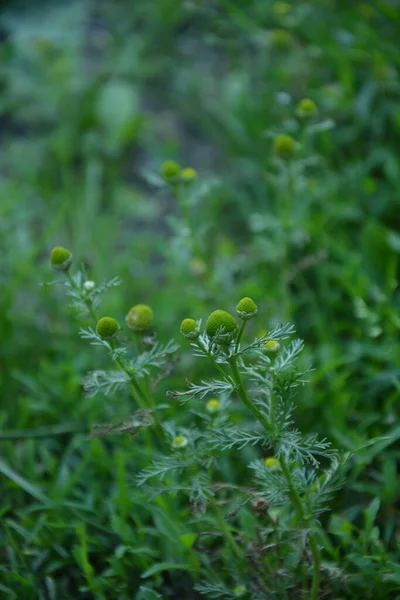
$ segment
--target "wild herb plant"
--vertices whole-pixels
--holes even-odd
[[[298,339],[290,340],[296,332],[290,324],[280,325],[247,343],[243,342],[246,325],[259,312],[252,298],[244,298],[236,305],[240,326],[234,316],[222,310],[216,310],[208,318],[203,332],[200,321],[185,319],[181,325],[181,334],[190,341],[195,356],[210,361],[215,371],[215,378],[197,383],[186,381],[187,391],[168,392],[171,399],[180,399],[185,406],[192,399],[208,400],[206,407],[212,418],[205,419],[205,427],[183,430],[177,435],[175,429],[169,428],[173,453],[154,460],[153,465],[139,474],[138,483],[147,485],[156,494],[181,491],[188,494],[191,502],[197,509],[214,512],[226,547],[224,559],[229,577],[200,584],[195,588],[209,598],[219,598],[243,596],[251,598],[290,597],[301,592],[312,600],[319,597],[321,582],[326,576],[323,570],[319,536],[320,529],[319,516],[328,509],[329,498],[341,484],[344,458],[331,449],[329,442],[314,435],[304,435],[294,426],[295,390],[305,382],[307,371],[298,367],[297,361],[304,344]],[[257,447],[266,457],[252,460],[248,466],[252,475],[248,486],[241,488],[229,482],[215,483],[221,454],[229,452],[237,453],[248,447]],[[245,533],[230,523],[243,506],[249,503],[258,517],[252,532]],[[237,425],[231,420],[230,405],[241,401],[251,417],[250,421]],[[221,511],[219,497],[221,491],[235,498],[239,506],[232,514],[224,516]],[[235,572],[242,574],[235,582]]]
[[[96,326],[80,329],[81,337],[106,350],[116,368],[112,370],[94,370],[84,377],[85,392],[90,397],[100,392],[109,397],[129,387],[137,409],[131,419],[117,424],[98,424],[93,426],[91,438],[114,433],[135,435],[152,426],[162,445],[154,444],[154,453],[160,453],[138,476],[137,481],[153,497],[166,493],[186,493],[197,516],[197,527],[211,510],[215,532],[223,539],[224,551],[215,553],[216,561],[227,567],[229,576],[217,581],[215,568],[209,580],[195,588],[209,598],[246,596],[253,599],[278,593],[285,598],[302,591],[312,600],[317,600],[324,577],[319,535],[320,529],[319,517],[325,511],[332,493],[340,486],[344,459],[331,449],[329,442],[314,435],[303,435],[294,424],[296,389],[305,382],[308,370],[297,365],[304,342],[293,338],[295,331],[291,324],[279,325],[249,342],[244,342],[247,323],[258,315],[258,307],[250,297],[242,298],[236,307],[237,317],[221,309],[210,314],[203,332],[201,322],[188,318],[181,323],[180,332],[191,344],[195,357],[209,361],[215,371],[215,377],[196,383],[186,380],[186,390],[167,393],[171,401],[179,400],[185,407],[191,399],[203,400],[206,407],[202,414],[203,427],[185,426],[161,418],[149,377],[157,369],[168,372],[176,346],[172,341],[161,346],[150,335],[154,312],[146,305],[134,305],[126,316],[126,325],[150,349],[138,351],[131,357],[127,339],[122,338],[120,325],[113,317],[98,315],[101,294],[120,283],[116,278],[99,286],[87,279],[84,269],[71,274],[72,254],[64,248],[58,247],[51,252],[51,264],[63,275],[67,294],[72,300],[71,307],[81,316],[92,318]],[[249,462],[249,484],[242,488],[229,481],[217,481],[218,465],[224,453],[239,453],[248,447],[258,448],[260,455]],[[255,516],[252,527],[243,532],[235,522],[238,512],[248,504]],[[237,425],[231,417],[231,407],[239,401],[245,406],[249,419]],[[230,515],[225,515],[221,505],[221,493],[238,505]]]
[[[87,397],[92,397],[101,392],[106,396],[115,396],[123,390],[129,389],[134,402],[135,412],[129,420],[116,424],[93,424],[92,437],[118,432],[122,434],[137,434],[141,429],[154,425],[158,435],[162,436],[161,427],[155,407],[154,392],[164,373],[168,373],[173,364],[173,355],[179,347],[172,341],[162,345],[157,341],[152,329],[153,323],[153,310],[145,304],[138,304],[131,307],[126,316],[125,321],[131,337],[122,337],[119,323],[112,317],[98,315],[98,311],[102,295],[109,289],[120,284],[120,280],[116,277],[99,285],[88,279],[83,268],[72,275],[70,269],[72,262],[72,253],[63,247],[57,247],[52,250],[50,259],[53,268],[64,276],[62,282],[71,301],[70,305],[79,317],[90,317],[95,325],[79,329],[80,336],[94,346],[100,346],[107,352],[115,368],[111,370],[93,370],[85,376],[83,383]]]

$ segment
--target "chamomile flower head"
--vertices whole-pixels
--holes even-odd
[[[290,135],[285,134],[281,134],[276,136],[273,143],[273,148],[275,153],[280,159],[285,160],[289,160],[294,156],[295,148],[296,144],[294,140]]]
[[[280,343],[278,341],[274,340],[266,340],[263,345],[264,350],[270,353],[277,353],[280,347]]]
[[[162,178],[167,181],[171,181],[175,180],[179,177],[181,173],[181,169],[180,165],[176,162],[171,160],[166,160],[162,165],[160,170]]]
[[[117,335],[120,330],[119,324],[114,318],[108,317],[102,317],[98,322],[96,326],[96,331],[97,335],[103,339],[108,340],[113,339]]]
[[[236,309],[238,316],[243,320],[248,320],[252,318],[256,315],[258,311],[258,307],[252,299],[248,297],[244,297],[238,302]]]
[[[211,414],[215,414],[221,411],[221,404],[219,400],[215,399],[211,399],[207,402],[206,406],[206,410]]]
[[[267,469],[275,469],[273,470],[280,468],[280,464],[278,459],[274,457],[268,457],[264,460],[264,464]]]
[[[182,321],[180,328],[180,332],[185,338],[190,340],[194,340],[198,338],[200,334],[200,332],[198,324],[195,320],[190,318],[187,318]]]
[[[206,323],[206,332],[209,337],[214,339],[218,343],[230,343],[236,335],[238,328],[235,318],[229,313],[223,310],[217,310],[212,313],[209,316]]]
[[[194,168],[188,167],[187,167],[182,170],[180,174],[182,181],[186,183],[190,183],[196,179],[197,179],[197,172]]]
[[[243,585],[237,585],[233,590],[234,595],[236,598],[240,598],[244,596],[246,593],[246,587]]]
[[[175,449],[181,449],[185,448],[188,444],[188,440],[185,436],[181,435],[176,437],[175,437],[172,442],[172,448]]]
[[[144,332],[150,329],[153,323],[153,311],[148,305],[142,304],[138,304],[131,308],[126,316],[126,321],[127,325],[132,331],[139,332]]]
[[[72,253],[67,249],[63,247],[56,247],[51,250],[50,256],[50,261],[52,266],[55,270],[67,272],[72,264]]]
[[[309,119],[315,116],[318,112],[318,108],[314,101],[308,98],[304,98],[297,104],[296,109],[296,113],[299,118],[305,119]]]

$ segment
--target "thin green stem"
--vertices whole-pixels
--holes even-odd
[[[255,417],[263,426],[268,433],[272,431],[269,423],[267,419],[259,409],[250,399],[245,388],[243,384],[237,364],[237,361],[235,356],[230,357],[228,361],[231,367],[234,381],[237,387],[238,394],[242,401],[248,409],[252,412]]]
[[[232,379],[230,377],[224,370],[217,362],[211,352],[209,352],[202,342],[198,340],[196,340],[196,344],[207,356],[214,366],[228,383],[232,383]]]
[[[220,529],[226,540],[228,544],[231,548],[233,552],[237,557],[237,558],[242,559],[243,553],[233,536],[230,530],[229,526],[225,520],[216,501],[214,497],[210,497],[210,503],[215,513]]]
[[[187,191],[187,186],[183,183],[178,183],[174,190],[177,199],[180,206],[183,217],[187,227],[190,233],[190,238],[192,242],[192,248],[197,255],[201,256],[202,254],[201,248],[196,236],[196,229],[194,226],[190,211],[188,200]]]
[[[309,538],[310,549],[312,554],[313,560],[314,571],[313,575],[312,586],[310,596],[310,600],[317,600],[320,584],[320,575],[321,559],[321,555],[317,540],[316,540],[315,536],[310,533]]]
[[[244,386],[242,380],[235,355],[228,360],[231,367],[239,396],[243,402],[245,404],[268,433],[270,433],[273,425],[250,399]],[[279,460],[282,471],[288,485],[290,498],[300,525],[304,527],[310,527],[310,519],[306,517],[301,499],[294,483],[292,475],[286,461],[285,455],[281,454]],[[321,556],[317,541],[313,533],[309,531],[309,540],[310,548],[313,560],[313,574],[312,585],[310,595],[310,600],[317,600],[320,583],[320,578]]]
[[[79,287],[75,282],[69,272],[67,271],[65,274],[72,288],[76,290],[80,295],[87,308],[88,311],[93,320],[97,323],[98,320],[93,308],[91,301],[86,298],[83,296]]]
[[[123,362],[119,357],[115,357],[114,361],[117,366],[128,375],[132,389],[132,394],[139,407],[144,408],[149,408],[144,400],[144,399],[139,386],[134,376],[130,372]]]
[[[295,486],[290,470],[287,464],[286,459],[282,453],[279,458],[280,465],[283,473],[287,482],[289,489],[289,493],[298,519],[301,524],[306,524],[306,520],[304,516],[304,512],[300,497]]]
[[[241,339],[242,336],[247,322],[246,320],[242,320],[242,322],[236,339],[235,346],[235,353],[238,351]]]
[[[141,387],[134,376],[119,357],[115,357],[114,361],[117,366],[128,375],[130,382],[133,396],[137,403],[140,408],[145,409],[151,409],[153,417],[155,422],[156,430],[158,437],[162,440],[164,439],[164,435],[160,420],[157,414],[156,410],[156,406],[152,398],[144,393]]]

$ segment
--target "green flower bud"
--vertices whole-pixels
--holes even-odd
[[[246,593],[246,587],[243,585],[238,585],[233,589],[234,595],[235,597],[239,598],[243,597]]]
[[[179,176],[181,172],[181,168],[178,163],[175,162],[175,161],[169,160],[163,163],[161,167],[161,175],[164,179],[168,181],[175,180]]]
[[[221,408],[221,403],[216,399],[211,399],[207,402],[206,406],[206,410],[211,414],[215,414],[219,412]]]
[[[252,318],[256,315],[258,311],[258,307],[252,299],[248,297],[244,297],[238,302],[236,309],[238,316],[243,320],[248,320]]]
[[[84,290],[88,292],[94,289],[95,285],[95,282],[91,280],[88,280],[84,282],[83,286]]]
[[[291,10],[291,6],[289,3],[285,2],[275,2],[273,6],[273,10],[276,15],[281,16],[286,16]]]
[[[295,150],[295,143],[294,139],[290,136],[286,134],[279,134],[274,140],[273,144],[273,148],[275,153],[280,159],[285,160],[289,160],[293,157]]]
[[[197,323],[194,319],[187,318],[182,321],[180,329],[181,334],[186,338],[190,340],[194,340],[198,338],[200,334],[199,328]]]
[[[129,311],[126,317],[126,322],[128,327],[132,330],[138,332],[143,332],[151,328],[153,321],[153,312],[151,308],[147,305],[143,304],[139,304],[132,307]]]
[[[228,343],[232,341],[237,331],[238,327],[236,320],[230,313],[222,310],[216,310],[208,317],[206,325],[206,333],[210,338],[214,338],[217,343]]]
[[[172,443],[172,448],[175,449],[182,449],[186,447],[188,443],[188,439],[184,436],[180,435],[182,436],[179,436],[175,437]]]
[[[270,37],[270,44],[278,50],[286,50],[290,48],[293,42],[293,38],[290,33],[282,29],[276,29],[271,32]]]
[[[67,249],[62,247],[55,247],[51,252],[50,257],[50,261],[52,266],[55,270],[67,272],[72,264],[72,256],[71,252]]]
[[[103,339],[108,340],[113,338],[117,335],[120,330],[119,324],[114,318],[108,317],[102,317],[98,322],[96,328],[96,334]]]
[[[271,469],[275,469],[280,468],[280,464],[278,459],[274,457],[269,457],[264,460],[264,464],[266,468]]]
[[[268,340],[264,342],[264,350],[268,351],[266,352],[274,353],[278,351],[280,347],[280,345],[278,341],[274,340]]]
[[[193,181],[197,178],[197,171],[193,168],[189,167],[182,169],[181,176],[182,180],[186,183],[189,183]]]
[[[199,257],[193,257],[190,261],[189,266],[192,276],[199,278],[203,277],[206,274],[207,270],[207,266],[203,259]]]
[[[296,109],[296,113],[299,118],[306,119],[310,119],[318,113],[318,108],[314,101],[308,98],[304,98],[297,105]]]

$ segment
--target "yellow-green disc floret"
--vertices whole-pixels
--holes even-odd
[[[189,183],[193,181],[197,178],[197,172],[194,168],[188,167],[183,169],[181,173],[181,177],[184,182]]]
[[[239,598],[243,597],[246,593],[246,587],[243,585],[237,585],[233,590],[234,596],[238,598]]]
[[[197,323],[194,319],[188,318],[183,320],[180,327],[180,331],[183,336],[189,340],[193,340],[198,338],[200,334],[199,328]]]
[[[209,315],[206,325],[206,333],[210,338],[214,338],[217,343],[227,343],[231,342],[237,332],[238,326],[234,317],[228,312],[221,310],[217,310]]]
[[[63,247],[56,247],[51,250],[50,256],[50,262],[54,269],[61,271],[68,271],[68,270],[72,263],[72,256],[71,252],[67,249]]]
[[[274,138],[273,147],[274,151],[277,156],[283,160],[289,160],[293,157],[295,150],[295,142],[293,138],[289,135],[285,134],[281,134]]]
[[[211,399],[207,402],[206,406],[206,410],[211,414],[215,414],[219,412],[221,408],[221,403],[216,399]]]
[[[264,460],[264,464],[267,469],[275,469],[280,468],[280,464],[278,459],[274,457],[268,457]]]
[[[280,347],[280,343],[278,341],[274,340],[266,340],[264,343],[264,350],[266,350],[268,352],[274,353],[278,351]]]
[[[314,101],[308,98],[303,98],[297,105],[296,110],[296,114],[301,118],[307,119],[311,118],[317,114],[318,110],[317,106]]]
[[[174,438],[172,444],[172,448],[177,449],[182,449],[186,447],[188,443],[188,439],[184,436],[182,435]]]
[[[181,172],[181,168],[177,162],[171,160],[167,160],[169,161],[166,161],[162,164],[160,172],[161,172],[161,176],[166,180],[171,180],[175,179],[179,176]]]
[[[238,302],[236,309],[238,315],[242,320],[246,320],[250,319],[256,315],[258,311],[258,307],[252,299],[248,297],[244,297]]]
[[[96,328],[96,333],[103,339],[108,340],[114,338],[118,333],[120,329],[118,322],[114,318],[108,317],[102,317],[98,322]]]
[[[143,332],[150,329],[153,323],[153,312],[151,308],[147,305],[143,304],[139,304],[132,307],[129,311],[126,317],[126,322],[128,326],[131,330],[139,332]]]

